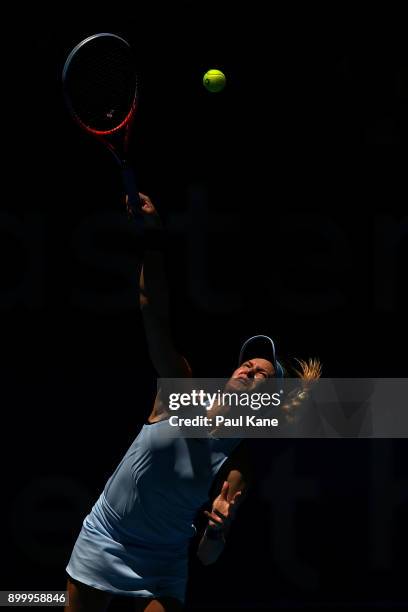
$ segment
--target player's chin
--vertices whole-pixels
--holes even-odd
[[[232,378],[230,379],[229,379],[225,386],[225,391],[229,391],[242,392],[246,391],[249,387],[248,382],[245,380],[241,378]]]

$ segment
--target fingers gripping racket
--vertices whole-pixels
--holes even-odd
[[[133,216],[141,207],[135,175],[127,160],[130,136],[132,126],[137,104],[137,78],[132,51],[128,42],[115,34],[107,33],[99,33],[82,40],[70,53],[63,68],[62,78],[64,95],[67,106],[73,118],[79,126],[102,142],[110,150],[121,169],[125,189],[128,196],[127,205],[129,215]]]

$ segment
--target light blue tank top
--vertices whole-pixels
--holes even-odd
[[[169,435],[169,420],[164,420],[151,424],[145,424],[108,481],[101,496],[92,511],[105,521],[117,540],[125,544],[155,548],[164,546],[175,549],[185,546],[188,541],[196,532],[193,522],[197,511],[208,499],[209,491],[214,478],[221,466],[241,439],[221,439],[211,438],[189,439]]]

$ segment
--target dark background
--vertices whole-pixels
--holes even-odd
[[[133,138],[132,159],[139,173],[141,190],[151,196],[169,230],[168,273],[171,286],[174,337],[198,376],[226,376],[234,369],[241,343],[249,334],[264,333],[274,336],[282,362],[289,367],[295,357],[319,356],[327,377],[406,377],[406,282],[407,232],[408,53],[403,15],[315,8],[267,9],[262,2],[245,5],[182,2],[174,4],[146,4],[56,15],[36,8],[8,25],[14,41],[6,50],[3,138],[5,157],[0,220],[1,369],[3,429],[3,553],[2,589],[64,589],[64,569],[82,520],[149,413],[155,387],[154,372],[149,364],[138,307],[137,283],[141,249],[123,212],[123,194],[119,173],[108,152],[74,126],[63,105],[60,76],[66,55],[77,42],[98,31],[111,31],[126,37],[135,47],[140,77],[140,102]],[[349,606],[399,605],[408,610],[406,583],[407,448],[404,440],[273,440],[253,445],[259,477],[255,492],[241,511],[223,558],[214,567],[199,568],[193,558],[188,598],[190,609],[259,609],[348,602]],[[202,73],[214,66],[226,72],[227,88],[214,95],[202,88]],[[115,606],[126,608],[129,602],[118,600]]]

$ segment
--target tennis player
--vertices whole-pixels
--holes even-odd
[[[196,533],[194,521],[201,508],[211,500],[211,511],[205,511],[207,525],[199,543],[197,554],[203,565],[216,562],[223,550],[235,514],[247,492],[251,477],[245,441],[231,438],[178,438],[166,435],[171,412],[158,391],[150,415],[107,483],[91,511],[85,518],[67,566],[69,603],[66,609],[72,612],[106,610],[115,594],[134,598],[135,609],[150,612],[175,612],[183,609],[187,579],[189,542]],[[189,363],[176,349],[170,332],[168,291],[165,277],[162,252],[154,240],[145,253],[140,278],[140,302],[150,357],[159,377],[174,378],[190,378],[192,374]],[[255,336],[243,343],[239,358],[239,365],[230,378],[231,384],[240,380],[255,386],[267,378],[283,375],[283,368],[276,359],[273,341],[268,336]],[[161,222],[154,205],[146,195],[140,194],[146,229],[161,232]],[[304,364],[303,374],[311,376],[310,365]]]

